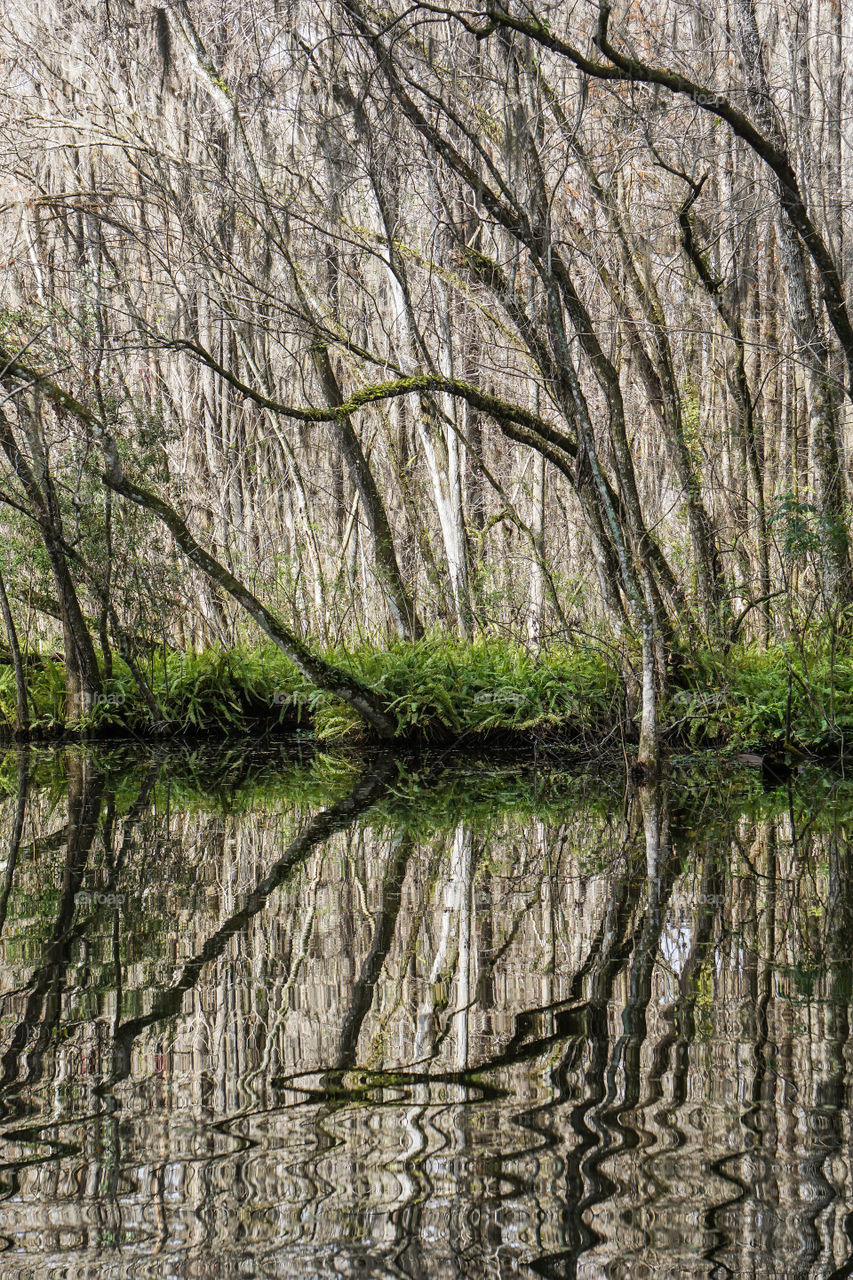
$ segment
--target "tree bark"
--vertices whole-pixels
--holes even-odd
[[[803,373],[810,432],[809,436],[814,497],[823,524],[820,530],[823,585],[828,602],[847,604],[853,599],[853,583],[850,572],[850,553],[844,509],[844,485],[838,443],[838,427],[828,350],[813,306],[803,245],[786,211],[787,190],[780,180],[777,234],[791,320]],[[778,149],[787,151],[787,142],[773,114],[762,45],[753,0],[734,0],[752,109],[764,133],[773,140]]]
[[[376,568],[398,635],[416,640],[422,633],[422,627],[401,575],[387,513],[370,467],[349,415],[341,414],[331,421],[351,478],[360,498],[363,512],[371,535]],[[317,342],[312,348],[312,359],[328,405],[333,408],[342,407],[344,400],[326,346]]]
[[[0,444],[25,492],[48,555],[55,583],[63,627],[65,660],[66,698],[66,721],[72,725],[90,715],[101,689],[101,678],[93,643],[81,609],[64,550],[58,503],[46,462],[42,459],[40,484],[20,448],[7,418],[0,409]]]
[[[17,632],[8,599],[2,574],[0,572],[0,605],[8,640],[15,681],[16,695],[16,737],[26,737],[29,729],[28,697],[24,667]]]
[[[170,531],[178,545],[191,561],[238,603],[285,654],[310,683],[333,694],[353,707],[363,720],[384,740],[395,737],[396,724],[384,709],[381,699],[354,677],[316,655],[269,610],[254,595],[239,579],[200,546],[174,508],[153,491],[126,478],[121,468],[114,442],[106,435],[102,435],[106,467],[103,478],[110,488],[158,517]]]

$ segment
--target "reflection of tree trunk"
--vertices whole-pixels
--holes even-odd
[[[96,832],[103,788],[103,777],[93,763],[84,756],[73,754],[68,757],[68,808],[67,851],[61,887],[59,908],[53,932],[46,948],[44,961],[29,980],[30,992],[23,1017],[13,1033],[10,1045],[3,1057],[2,1089],[6,1090],[16,1082],[19,1060],[35,1027],[39,1028],[36,1042],[28,1054],[27,1080],[31,1082],[40,1076],[44,1053],[60,1017],[64,976],[73,940],[71,926],[75,908],[75,900]]]
[[[355,1062],[361,1028],[373,1002],[376,986],[392,943],[401,902],[402,889],[406,868],[411,852],[411,839],[396,837],[383,880],[380,904],[375,920],[372,944],[357,980],[341,1032],[336,1063],[338,1070],[348,1070]]]
[[[555,1037],[571,1035],[569,1046],[555,1075],[556,1081],[568,1094],[570,1071],[582,1070],[584,1082],[582,1099],[570,1109],[569,1122],[573,1135],[573,1144],[566,1158],[564,1181],[567,1210],[563,1231],[565,1246],[558,1259],[552,1259],[555,1274],[576,1275],[579,1257],[597,1244],[601,1237],[588,1223],[588,1210],[591,1204],[603,1201],[612,1190],[611,1180],[594,1171],[590,1174],[589,1164],[601,1142],[600,1134],[587,1121],[605,1097],[604,1077],[609,1039],[606,1010],[617,978],[630,954],[632,941],[626,934],[629,915],[635,906],[640,884],[637,867],[628,863],[611,888],[599,939],[585,966],[588,997],[580,1006],[556,1018]]]
[[[662,1081],[672,1055],[672,1101],[658,1116],[661,1124],[669,1124],[668,1115],[675,1114],[686,1099],[690,1049],[695,1033],[694,1011],[698,992],[698,977],[711,951],[715,910],[709,903],[721,891],[722,879],[710,869],[716,859],[706,854],[702,859],[702,871],[699,883],[699,906],[694,915],[693,942],[681,972],[676,1001],[663,1011],[663,1017],[672,1025],[672,1032],[657,1042],[648,1077],[647,1086],[651,1104],[660,1100],[663,1092]]]
[[[418,1008],[414,1060],[420,1062],[432,1057],[436,1028],[436,1006],[439,989],[445,990],[455,966],[457,974],[456,1002],[457,1010],[457,1037],[456,1057],[458,1066],[461,1059],[467,1059],[467,1008],[473,988],[470,976],[472,890],[471,831],[464,823],[455,832],[448,877],[443,886],[443,906],[439,936],[428,980],[427,998]],[[446,1004],[446,994],[440,1003]]]
[[[833,1166],[840,1154],[842,1161],[847,1141],[845,1136],[849,1091],[848,1047],[850,1038],[849,1005],[850,946],[853,935],[853,891],[850,846],[846,833],[837,831],[829,837],[829,900],[827,913],[825,994],[823,1003],[826,1021],[824,1036],[827,1069],[824,1078],[817,1081],[807,1131],[812,1149],[804,1163],[810,1190],[804,1215],[815,1258],[821,1253],[821,1239],[836,1239],[843,1223],[818,1225],[818,1220],[832,1203],[840,1209],[844,1204],[845,1185],[838,1186]],[[851,1218],[844,1215],[843,1228],[849,1239]],[[850,1275],[852,1268],[846,1267],[832,1275]]]
[[[185,993],[195,987],[204,968],[221,955],[234,935],[246,929],[251,920],[265,907],[270,896],[318,845],[323,844],[338,832],[348,828],[379,799],[389,782],[394,768],[394,760],[383,755],[371,765],[349,794],[313,818],[292,842],[279,860],[247,896],[243,907],[231,915],[207,941],[199,952],[185,963],[181,976],[175,984],[158,992],[149,1013],[127,1021],[119,1029],[115,1038],[115,1079],[124,1079],[130,1071],[130,1054],[134,1041],[146,1028],[180,1013]]]
[[[609,1076],[612,1085],[619,1063],[620,1047],[623,1053],[624,1095],[617,1114],[617,1122],[626,1146],[637,1142],[636,1131],[629,1134],[621,1119],[622,1114],[635,1108],[639,1101],[642,1075],[641,1054],[647,1031],[647,1011],[651,998],[651,980],[664,922],[664,905],[672,886],[675,868],[671,845],[667,796],[661,783],[640,788],[640,803],[643,819],[646,850],[647,880],[647,905],[644,926],[633,953],[629,973],[628,999],[623,1014],[625,1033],[614,1050]]]
[[[566,1163],[567,1203],[571,1204],[571,1216],[565,1227],[566,1249],[560,1254],[561,1274],[576,1274],[578,1259],[596,1245],[599,1236],[588,1224],[591,1211],[614,1193],[615,1186],[603,1168],[614,1154],[614,1139],[604,1136],[603,1129],[614,1130],[623,1149],[637,1144],[638,1134],[623,1122],[623,1114],[636,1108],[639,1098],[642,1048],[646,1037],[646,1013],[651,996],[651,977],[660,941],[664,903],[672,887],[674,873],[666,800],[659,786],[642,788],[641,799],[645,830],[648,904],[639,936],[635,933],[633,948],[626,939],[598,957],[582,1024],[576,1027],[572,1047],[575,1053],[588,1049],[589,1059],[583,1067],[584,1086],[582,1102],[571,1110],[570,1122],[579,1140]],[[615,980],[629,954],[632,958],[628,975],[629,995],[622,1017],[625,1031],[611,1051],[607,1009]],[[614,889],[608,913],[617,908],[607,932],[616,941],[615,925],[633,905],[640,881],[625,883],[624,898]],[[624,1096],[618,1107],[614,1107],[620,1058],[623,1064]],[[575,1064],[568,1053],[559,1073],[562,1081]]]
[[[767,1046],[770,1035],[769,1009],[774,990],[777,960],[776,941],[777,881],[777,836],[775,819],[769,819],[765,826],[764,908],[765,924],[763,941],[755,947],[756,956],[762,959],[757,973],[758,989],[755,993],[756,1028],[753,1053],[755,1068],[751,1091],[751,1106],[742,1118],[742,1124],[754,1132],[756,1148],[764,1155],[768,1172],[762,1198],[765,1202],[778,1204],[778,1182],[769,1173],[776,1168],[778,1137],[775,1112],[776,1083],[774,1070],[768,1059]],[[771,1257],[773,1241],[769,1228],[753,1247]]]
[[[475,944],[475,930],[473,916],[473,867],[471,827],[464,823],[459,825],[455,833],[451,869],[451,877],[455,884],[458,907],[458,939],[455,1029],[455,1053],[457,1070],[467,1070],[469,1063],[469,1024],[470,1010],[476,983],[476,974],[472,975],[473,963],[472,954]]]
[[[657,898],[660,888],[661,855],[665,861],[671,850],[668,811],[665,794],[661,782],[639,788],[639,799],[643,821],[646,851],[647,881],[650,911],[657,908]]]
[[[4,928],[9,898],[19,851],[26,810],[29,785],[29,756],[27,750],[19,751],[17,759],[18,777],[16,805],[12,831],[10,835],[6,866],[0,898],[0,938]]]

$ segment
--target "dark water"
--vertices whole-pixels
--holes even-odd
[[[0,1274],[4,1277],[564,1277],[839,1277],[853,1274],[850,1065],[853,786],[816,773],[767,791],[757,776],[724,764],[677,768],[666,785],[631,795],[619,779],[569,771],[554,760],[451,763],[279,755],[248,761],[239,753],[148,757],[122,752],[7,755],[0,768]]]

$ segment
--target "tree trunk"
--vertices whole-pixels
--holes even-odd
[[[650,617],[643,620],[642,631],[642,702],[640,736],[638,755],[638,767],[643,777],[655,776],[659,768],[660,754],[660,741],[657,708],[657,701],[654,629]]]
[[[417,639],[422,632],[421,625],[402,578],[387,513],[372,472],[349,415],[334,418],[332,425],[339,441],[341,452],[361,501],[363,512],[371,535],[377,573],[398,634],[403,638]],[[327,404],[335,409],[344,402],[326,346],[316,343],[312,349],[312,357]]]
[[[2,613],[8,641],[15,680],[16,696],[16,737],[26,737],[29,729],[28,698],[23,662],[18,638],[2,575],[0,572],[0,609]]]
[[[0,444],[24,489],[47,552],[53,574],[63,627],[66,689],[65,719],[71,725],[90,715],[101,690],[101,678],[93,643],[81,609],[64,550],[58,502],[44,456],[34,429],[29,433],[31,446],[41,473],[41,484],[37,481],[32,468],[19,447],[7,418],[0,411]]]
[[[385,710],[381,699],[357,679],[333,664],[316,655],[271,612],[254,595],[241,581],[200,546],[174,508],[153,491],[130,481],[123,474],[114,442],[103,434],[102,439],[106,464],[104,480],[113,490],[156,515],[170,531],[181,549],[198,568],[237,602],[285,654],[310,683],[333,694],[350,705],[383,740],[395,737],[396,724]]]
[[[844,508],[844,487],[838,443],[837,408],[833,392],[828,349],[812,304],[804,247],[788,215],[787,193],[780,183],[776,224],[781,264],[785,278],[789,311],[803,376],[809,424],[809,441],[814,499],[821,518],[821,564],[824,590],[828,604],[847,604],[853,597],[849,547]],[[763,131],[786,150],[787,143],[773,114],[761,40],[753,0],[735,0],[742,50],[752,109]]]
[[[545,459],[538,453],[533,460],[534,475],[533,488],[533,514],[530,523],[534,554],[534,566],[531,582],[527,629],[529,642],[537,650],[541,642],[546,586],[545,534]]]

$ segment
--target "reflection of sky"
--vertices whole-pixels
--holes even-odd
[[[692,934],[690,923],[679,914],[679,918],[675,920],[669,919],[661,935],[659,947],[660,954],[663,960],[676,975],[680,977],[689,954]]]

